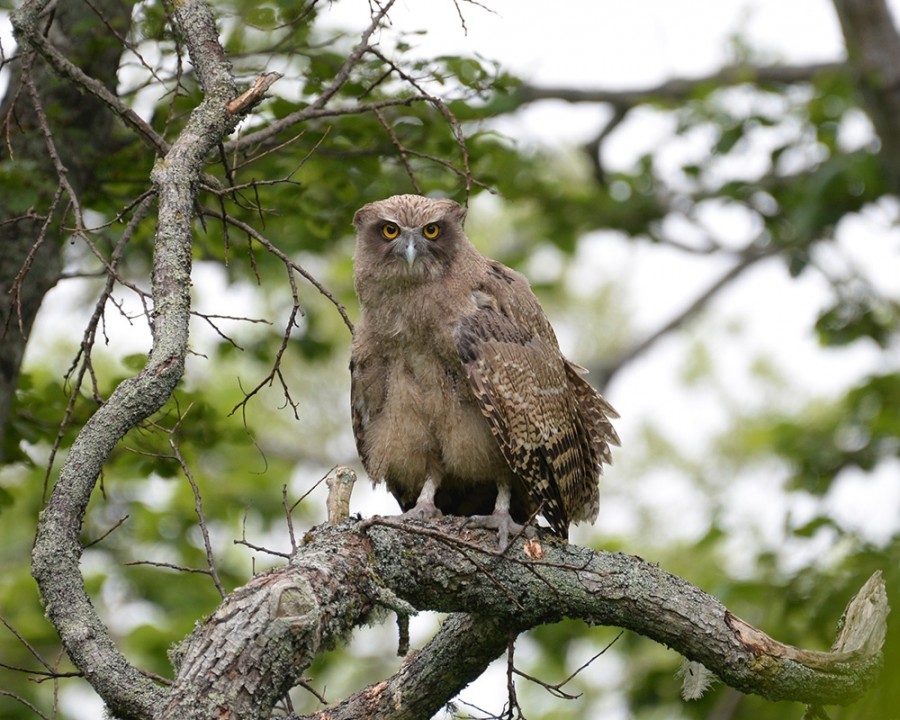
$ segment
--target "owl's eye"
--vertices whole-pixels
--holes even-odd
[[[400,229],[396,224],[392,223],[385,223],[382,227],[381,231],[384,238],[391,240],[397,238],[400,233]]]
[[[439,224],[435,223],[429,223],[423,227],[423,233],[424,237],[430,240],[434,240],[439,236],[441,232],[441,228]]]

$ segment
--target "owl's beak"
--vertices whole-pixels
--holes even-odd
[[[412,268],[418,255],[415,239],[411,237],[406,240],[406,246],[403,254],[410,269]]]

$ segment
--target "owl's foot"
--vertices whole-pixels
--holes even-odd
[[[443,517],[443,513],[437,508],[434,502],[435,494],[439,486],[439,480],[429,476],[425,481],[414,506],[402,514],[401,519],[427,520],[436,519]]]
[[[501,552],[506,550],[509,544],[509,538],[521,535],[530,539],[537,537],[536,529],[532,526],[519,524],[512,519],[508,511],[495,509],[491,515],[477,515],[469,517],[464,523],[464,527],[488,529],[496,530],[498,534],[498,547]]]
[[[437,519],[443,517],[443,513],[434,505],[433,501],[420,498],[414,507],[399,516],[404,519],[425,520]]]

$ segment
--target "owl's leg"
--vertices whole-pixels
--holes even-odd
[[[401,517],[413,519],[434,519],[442,517],[443,513],[435,506],[434,500],[440,481],[429,475],[425,482],[414,507],[403,513]]]
[[[514,521],[509,512],[511,496],[511,489],[508,481],[498,481],[498,492],[492,515],[477,515],[469,517],[464,525],[469,527],[491,529],[497,530],[499,550],[503,551],[508,547],[510,535],[514,536],[522,534],[530,538],[537,536],[533,527],[520,524]]]

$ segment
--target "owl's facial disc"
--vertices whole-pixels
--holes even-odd
[[[445,229],[439,218],[431,218],[423,225],[420,218],[416,217],[411,221],[407,218],[387,215],[378,219],[374,229],[382,242],[381,251],[385,258],[391,258],[391,264],[395,266],[394,272],[408,278],[432,278],[440,274],[448,258],[448,244],[444,241]]]

